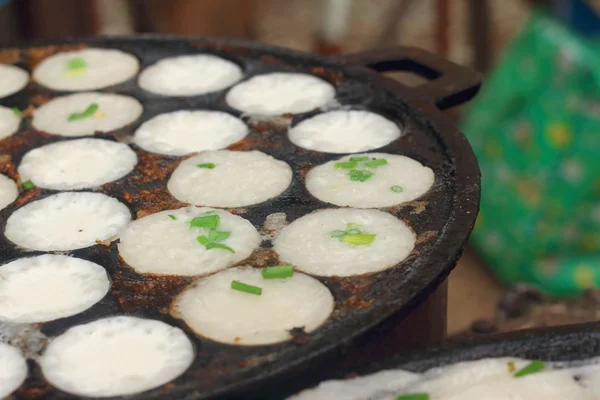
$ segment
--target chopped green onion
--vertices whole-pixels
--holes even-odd
[[[330,233],[331,238],[332,237],[338,238],[342,238],[346,233],[346,232],[339,230],[335,230]]]
[[[173,215],[169,214],[168,216],[173,220],[174,220],[178,219]]]
[[[196,165],[196,167],[201,168],[209,169],[213,169],[215,168],[215,164],[211,163],[204,163]]]
[[[193,218],[190,222],[190,226],[195,227],[203,228],[216,229],[219,224],[220,220],[219,215],[214,214],[212,215],[206,215]]]
[[[208,235],[208,240],[212,242],[218,242],[226,239],[230,236],[231,232],[225,231],[221,231],[211,230]]]
[[[337,168],[349,169],[354,168],[358,165],[357,164],[356,162],[338,162],[334,164],[334,167]]]
[[[360,162],[368,160],[369,157],[368,156],[365,156],[361,157],[351,157],[349,160],[353,162]]]
[[[362,171],[362,173],[359,179],[360,182],[364,182],[369,179],[373,176],[373,173],[372,173],[368,171]]]
[[[247,284],[234,280],[231,283],[231,287],[232,289],[248,293],[257,295],[261,295],[262,293],[262,288],[255,286]]]
[[[22,119],[23,117],[23,115],[20,109],[16,107],[13,107],[12,110],[13,112],[17,117]]]
[[[285,278],[292,277],[294,273],[292,265],[285,265],[281,266],[275,266],[262,269],[261,273],[264,279],[272,279]]]
[[[373,173],[368,171],[363,171],[354,169],[350,171],[349,175],[351,180],[354,181],[358,181],[363,182],[367,180],[373,176]]]
[[[528,375],[538,372],[544,369],[545,365],[543,361],[535,360],[530,363],[518,371],[513,375],[516,378],[522,377]]]
[[[429,400],[430,398],[429,394],[425,393],[414,393],[410,394],[400,395],[395,399],[398,400]]]
[[[371,168],[380,166],[388,164],[386,159],[376,159],[366,162],[364,165],[367,167],[371,167]]]
[[[83,58],[78,57],[76,58],[72,58],[67,61],[67,69],[72,70],[77,70],[82,69],[87,67],[87,63],[86,62]]]
[[[357,229],[351,229],[345,232],[345,233],[350,235],[354,235],[362,233],[361,232],[361,231]]]
[[[199,235],[196,239],[199,243],[205,246],[209,244],[210,242],[206,236],[202,235],[200,237]]]
[[[375,234],[346,234],[344,237],[344,242],[354,245],[367,245],[373,242],[376,236]]]
[[[230,247],[223,244],[211,242],[209,244],[208,242],[205,246],[207,250],[216,249],[222,249],[228,251],[232,253],[235,253],[235,250]]]
[[[31,180],[27,180],[29,181],[22,182],[21,187],[25,190],[31,190],[31,189],[35,188],[35,186],[32,182]]]
[[[349,230],[354,229],[356,229],[359,230],[363,228],[358,224],[350,222],[346,224],[346,233]]]
[[[398,193],[403,192],[403,188],[402,187],[398,185],[395,185],[391,187],[391,190],[396,193]]]
[[[68,118],[69,122],[77,120],[84,119],[91,117],[98,109],[99,108],[98,104],[94,103],[89,106],[88,107],[87,109],[80,113],[72,113]]]

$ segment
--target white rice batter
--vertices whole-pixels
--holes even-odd
[[[133,56],[119,50],[92,48],[73,51],[63,52],[47,57],[33,70],[33,77],[39,84],[55,90],[68,91],[76,91],[97,90],[124,82],[135,76],[139,69],[139,61]],[[69,68],[69,64],[74,60],[81,60],[84,66],[75,70]]]
[[[328,319],[334,307],[334,299],[328,288],[317,280],[301,273],[295,273],[292,278],[278,279],[263,279],[260,269],[249,267],[238,267],[219,272],[199,281],[192,287],[183,292],[174,302],[174,312],[180,317],[198,334],[219,342],[240,345],[265,345],[289,340],[292,336],[287,332],[295,327],[304,327],[305,332],[314,331]],[[230,284],[234,280],[262,288],[262,295],[256,295],[232,289]]]
[[[27,376],[28,370],[26,361],[21,352],[16,348],[10,345],[4,343],[0,343],[0,398],[4,399],[21,386]]]
[[[134,139],[136,144],[145,150],[156,153],[176,156],[180,156],[201,151],[222,149],[244,138],[248,133],[248,127],[239,119],[225,112],[211,111],[183,111],[161,114],[145,122],[135,133]]]
[[[368,151],[382,147],[397,139],[402,133],[396,124],[377,114],[371,112],[358,110],[334,111],[324,113],[308,119],[301,122],[289,130],[289,139],[296,145],[306,149],[329,153],[352,153]]]
[[[43,251],[61,250],[65,251],[88,247],[94,245],[99,241],[107,240],[118,234],[130,221],[131,215],[127,207],[115,199],[100,193],[78,192],[66,192],[53,195],[29,203],[17,210],[8,218],[5,231],[5,236],[14,243],[27,249]]]
[[[403,260],[408,256],[414,247],[416,238],[411,229],[393,215],[378,210],[346,209],[327,209],[314,212],[296,220],[282,230],[274,242],[274,249],[279,254],[282,261],[293,265],[303,272],[321,276],[348,276],[380,271],[391,267]],[[354,244],[349,241],[353,238],[361,238],[357,235],[376,235],[369,244]]]
[[[0,267],[0,320],[22,323],[35,323],[48,321],[75,315],[91,307],[103,298],[110,286],[106,271],[99,265],[89,261],[62,255],[47,255],[18,259]]]
[[[19,175],[23,181],[31,180],[38,187],[56,190],[72,190],[96,187],[119,179],[131,172],[138,161],[134,151],[127,145],[107,140],[99,139],[85,138],[74,140],[56,142],[32,150],[25,154],[18,168]]]
[[[268,115],[279,115],[287,113],[303,113],[325,105],[335,99],[335,88],[329,83],[312,75],[297,73],[270,73],[253,77],[234,86],[227,94],[226,101],[231,107],[249,114]]]
[[[119,253],[126,263],[139,273],[144,274],[183,275],[189,276],[205,274],[226,268],[247,258],[260,243],[261,239],[259,234],[249,221],[225,211],[208,208],[187,207],[176,210],[164,211],[152,214],[132,222],[120,235]],[[220,248],[209,249],[198,241],[198,236],[206,236],[210,233],[207,228],[191,227],[189,222],[196,217],[215,214],[219,216],[219,224],[216,230],[220,232],[230,232],[229,238],[215,242],[228,247],[236,253]]]
[[[138,81],[141,88],[147,91],[168,96],[187,96],[200,95],[224,89],[239,81],[243,76],[241,68],[235,63],[210,54],[199,54],[197,55],[187,55],[167,58],[161,60],[142,71]]]
[[[15,182],[11,179],[5,176],[0,174],[0,211],[17,199],[18,195],[18,190]]]
[[[18,130],[21,123],[21,118],[10,108],[0,106],[0,140],[8,137],[14,134]]]
[[[245,152],[221,150],[223,151],[204,152],[181,163],[173,173],[168,183],[168,188],[172,195],[179,200],[190,204],[217,207],[240,207],[260,203],[277,196],[287,189],[292,179],[292,171],[289,165],[257,150]]]
[[[99,320],[71,328],[50,343],[39,361],[44,377],[54,386],[66,392],[79,396],[102,397],[122,396],[143,392],[160,386],[169,382],[184,373],[193,361],[195,353],[192,343],[181,330],[159,321],[123,316],[118,316]]]
[[[319,200],[341,206],[368,208],[386,207],[416,199],[428,191],[431,187],[435,178],[433,171],[419,162],[405,156],[382,153],[367,153],[343,157],[316,167],[309,171],[306,177],[306,185],[309,192]],[[358,171],[366,173],[366,181],[357,180],[353,171]]]
[[[24,88],[27,84],[29,79],[29,74],[24,70],[14,65],[0,64],[0,98],[6,97],[18,92]]]
[[[137,100],[132,97],[116,94],[88,92],[69,95],[55,98],[34,111],[32,123],[35,129],[58,135],[73,137],[78,136],[89,136],[99,132],[109,132],[126,126],[137,120],[142,113],[143,107]],[[69,121],[69,117],[73,114],[85,112],[93,103],[98,105],[97,111],[88,117]]]

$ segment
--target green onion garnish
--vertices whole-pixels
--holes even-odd
[[[222,249],[228,251],[232,253],[235,253],[235,250],[230,247],[223,244],[211,242],[209,244],[208,242],[205,246],[207,250],[216,249]]]
[[[429,394],[425,393],[414,393],[410,394],[407,394],[396,397],[396,400],[429,400],[430,398]]]
[[[35,186],[32,182],[31,180],[27,180],[29,181],[22,182],[21,187],[25,190],[31,190],[31,189],[35,188]]]
[[[334,164],[334,167],[337,168],[349,169],[354,168],[358,165],[357,164],[356,162],[338,162]]]
[[[209,169],[213,169],[215,168],[215,164],[211,163],[204,163],[196,165],[196,167],[201,168]]]
[[[403,192],[403,188],[401,186],[395,185],[391,187],[391,190],[396,193],[398,193]]]
[[[216,213],[211,215],[206,215],[193,218],[190,222],[190,226],[195,227],[203,228],[216,229],[220,221],[220,217]]]
[[[367,180],[373,176],[373,173],[368,171],[362,171],[354,169],[350,171],[349,175],[351,180],[354,181],[358,181],[363,182]]]
[[[334,230],[336,231],[332,231],[330,234],[331,237],[340,238],[342,238],[346,233],[346,232],[339,230]]]
[[[361,231],[357,229],[349,229],[351,230],[347,230],[345,233],[350,235],[354,235],[362,233],[361,232]]]
[[[350,222],[346,224],[346,231],[353,229],[359,230],[363,228],[358,224]]]
[[[216,242],[221,241],[226,239],[230,236],[231,232],[211,230],[208,235],[208,240],[212,242]]]
[[[368,156],[365,156],[361,157],[351,157],[349,160],[353,162],[360,162],[368,160],[369,157]]]
[[[282,266],[275,266],[262,269],[261,273],[264,279],[272,279],[285,278],[292,277],[294,272],[293,271],[293,265],[284,265]]]
[[[169,214],[168,216],[173,220],[174,220],[178,219],[173,215]]]
[[[72,113],[68,118],[69,122],[77,120],[84,119],[91,117],[98,109],[99,108],[98,104],[94,103],[89,106],[88,107],[87,109],[80,113]]]
[[[527,365],[518,371],[513,375],[516,378],[522,377],[528,375],[538,372],[544,369],[545,365],[544,362],[537,360],[531,362]]]
[[[67,61],[67,69],[72,70],[77,70],[82,69],[87,67],[87,63],[86,62],[83,58],[78,57],[76,58],[72,58]]]
[[[20,109],[16,107],[13,107],[12,110],[15,115],[19,118],[22,119],[23,117],[23,115]]]
[[[202,235],[200,236],[198,236],[196,240],[201,244],[205,246],[209,244],[210,242],[206,236]]]
[[[344,242],[354,245],[365,245],[369,244],[373,242],[376,236],[375,234],[347,234],[343,237]]]
[[[255,286],[247,284],[235,280],[231,282],[231,288],[236,290],[253,294],[257,295],[261,295],[262,293],[262,288]]]
[[[371,168],[380,166],[388,164],[386,159],[376,159],[366,162],[364,165],[367,167],[371,167]]]

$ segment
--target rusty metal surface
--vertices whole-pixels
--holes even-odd
[[[241,347],[217,343],[197,336],[180,321],[169,314],[169,306],[174,296],[190,284],[193,278],[166,276],[139,276],[120,259],[115,244],[104,243],[68,253],[103,265],[111,275],[112,287],[107,297],[79,315],[37,325],[42,333],[52,338],[72,326],[103,317],[123,314],[158,319],[183,329],[194,343],[198,354],[190,369],[172,383],[137,396],[141,399],[176,398],[196,399],[244,393],[245,397],[261,397],[261,388],[268,383],[286,384],[288,377],[302,374],[318,379],[312,363],[340,357],[340,352],[354,340],[391,315],[405,315],[415,308],[443,281],[454,266],[474,224],[479,205],[479,169],[468,142],[435,106],[443,98],[455,96],[462,81],[456,82],[451,87],[428,86],[421,94],[364,68],[351,65],[360,62],[359,58],[334,60],[256,44],[223,40],[156,37],[75,40],[52,44],[22,46],[18,49],[0,49],[0,61],[12,61],[29,70],[43,58],[58,51],[90,45],[124,50],[137,56],[143,68],[166,56],[207,52],[232,60],[242,66],[246,77],[272,71],[308,72],[322,77],[336,86],[338,101],[346,108],[372,110],[403,126],[403,136],[377,151],[406,155],[434,169],[436,179],[430,191],[415,201],[383,209],[404,221],[414,230],[418,238],[415,249],[408,258],[393,268],[378,273],[345,278],[317,278],[333,292],[336,303],[332,316],[320,329],[298,340],[267,346]],[[95,136],[129,143],[136,128],[143,122],[160,113],[183,109],[208,109],[221,110],[243,118],[250,128],[249,136],[228,148],[239,150],[257,149],[287,162],[294,169],[294,181],[286,191],[276,198],[254,206],[228,210],[244,217],[260,230],[269,214],[285,211],[289,222],[317,209],[333,207],[310,196],[304,185],[304,176],[311,167],[340,157],[295,147],[286,137],[287,126],[322,111],[264,119],[248,118],[227,106],[224,100],[226,90],[205,95],[183,98],[166,98],[143,91],[132,80],[101,91],[133,95],[144,105],[144,112],[139,121],[116,131]],[[170,174],[184,158],[151,154],[132,145],[140,160],[135,170],[124,178],[95,189],[116,198],[128,206],[135,219],[157,211],[185,206],[167,193],[166,184]],[[0,172],[17,180],[16,167],[25,153],[33,147],[69,139],[33,130],[30,118],[25,118],[21,130],[12,137],[0,141]],[[26,109],[26,117],[37,106],[61,94],[30,83],[24,91],[0,100],[0,105]],[[73,397],[46,384],[37,365],[31,362],[31,376],[16,394],[17,398],[67,399]],[[0,229],[3,233],[8,216],[20,206],[56,192],[49,190],[35,189],[21,194],[17,202],[0,212]],[[41,253],[18,248],[0,235],[0,264],[25,256]],[[275,264],[277,259],[268,240],[247,261],[258,267]],[[462,87],[463,100],[473,96],[478,87]],[[399,56],[397,49],[388,59]]]

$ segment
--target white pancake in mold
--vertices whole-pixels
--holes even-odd
[[[298,146],[306,149],[329,153],[351,153],[367,151],[382,147],[397,139],[401,133],[399,127],[391,121],[375,113],[359,110],[351,110],[349,111],[330,111],[305,120],[290,128],[289,133],[289,138],[291,142]]]
[[[8,219],[5,230],[5,236],[14,243],[27,249],[43,251],[62,250],[73,250],[95,245],[97,241],[104,241],[110,239],[126,227],[132,217],[128,208],[117,200],[101,193],[77,192],[67,192],[53,195],[29,203],[15,211]]]
[[[173,308],[173,313],[184,320],[198,334],[219,342],[240,345],[265,345],[284,341],[293,338],[288,331],[296,327],[304,327],[305,332],[312,332],[326,321],[334,308],[334,299],[328,288],[316,279],[301,273],[295,273],[292,278],[280,279],[263,279],[260,269],[249,267],[239,267],[226,270],[202,279],[186,290],[176,299]],[[256,295],[232,289],[230,284],[234,280],[262,288],[262,295]]]
[[[228,267],[247,258],[261,242],[261,237],[252,224],[244,218],[232,214],[226,211],[207,208],[188,207],[155,213],[132,222],[120,235],[119,253],[126,263],[139,273],[144,274],[179,275],[192,276],[214,272]],[[230,247],[235,253],[222,249],[208,249],[197,241],[198,236],[207,235],[209,231],[204,228],[190,227],[189,222],[195,217],[213,213],[220,217],[219,231],[230,232],[230,236],[219,243]]]
[[[361,208],[369,208],[386,207],[416,199],[428,191],[434,182],[434,174],[431,169],[408,157],[397,155],[381,153],[369,153],[347,156],[318,166],[309,171],[306,177],[306,187],[312,195],[322,201],[337,205]],[[352,180],[350,174],[352,170],[366,171],[372,175],[364,181]],[[345,166],[356,165],[352,168],[339,168],[340,163],[344,163]],[[350,159],[358,159],[368,157],[366,161],[350,161]],[[387,163],[383,165],[376,164],[384,159]]]
[[[16,115],[14,111],[10,108],[0,106],[0,140],[8,137],[14,134],[18,130],[21,123],[21,117]]]
[[[109,132],[126,126],[137,120],[142,113],[143,107],[135,98],[117,94],[87,92],[58,97],[51,100],[34,111],[32,125],[37,129],[45,132],[69,137],[82,136],[91,136],[98,132]],[[70,114],[82,113],[93,104],[98,104],[98,109],[94,114],[86,118],[69,121]]]
[[[98,320],[71,328],[50,342],[39,361],[44,377],[54,386],[65,392],[78,396],[101,397],[123,396],[143,392],[164,385],[182,374],[189,368],[195,356],[193,345],[183,331],[159,321],[125,316],[118,316]]]
[[[227,94],[226,99],[229,106],[248,114],[269,115],[279,115],[289,113],[303,113],[325,105],[335,99],[335,88],[328,82],[315,76],[299,73],[271,73],[255,76],[234,86]]]
[[[135,76],[139,69],[139,62],[134,56],[119,50],[94,48],[57,53],[44,59],[33,71],[33,78],[41,85],[55,90],[66,91],[83,91],[100,89],[124,82]],[[86,66],[76,71],[69,70],[68,63],[74,59],[82,59]]]
[[[26,360],[23,356],[20,350],[10,345],[4,343],[0,343],[0,398],[5,399],[12,393],[21,386],[27,376],[28,370]]]
[[[174,197],[181,201],[192,204],[216,207],[240,207],[260,203],[277,196],[288,188],[292,179],[292,171],[290,165],[257,150],[245,152],[222,150],[224,151],[205,152],[184,161],[175,169],[168,183],[168,189]],[[208,166],[213,168],[199,168],[198,165]]]
[[[274,248],[282,261],[293,265],[303,272],[321,276],[348,276],[380,271],[389,268],[403,260],[408,256],[414,247],[416,238],[412,230],[404,223],[392,215],[378,210],[348,209],[328,209],[314,212],[299,218],[283,229],[274,241]],[[349,243],[338,237],[333,237],[331,233],[346,232],[356,229],[358,234],[376,234],[374,240],[370,244],[357,245]],[[348,226],[350,223],[358,227]]]
[[[138,82],[140,87],[147,91],[166,96],[187,96],[200,95],[224,89],[241,80],[243,76],[241,68],[235,63],[213,55],[205,54],[172,57],[163,59],[143,70],[140,75]]]
[[[162,154],[180,156],[201,151],[222,149],[244,138],[248,133],[248,127],[239,119],[225,112],[200,110],[194,111],[183,110],[170,113],[161,114],[147,121],[140,126],[135,133],[134,140],[136,144],[146,151]]]
[[[35,323],[48,321],[75,315],[91,307],[103,298],[108,291],[110,285],[106,271],[99,265],[86,260],[60,255],[47,255],[18,259],[0,267],[0,320],[22,323]]]
[[[0,98],[6,97],[18,92],[24,88],[27,84],[29,79],[29,74],[24,70],[16,66],[5,64],[0,64]]]
[[[85,138],[73,140],[56,142],[32,150],[25,154],[18,169],[22,181],[30,180],[38,187],[56,190],[72,190],[96,187],[119,179],[131,172],[138,161],[134,151],[126,144],[100,139]]]
[[[16,183],[11,179],[5,176],[0,174],[0,211],[6,207],[17,199],[18,195],[18,191]]]

